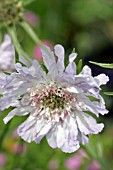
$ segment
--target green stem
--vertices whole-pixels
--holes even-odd
[[[49,50],[44,46],[34,31],[29,24],[26,23],[28,22],[23,21],[22,20],[21,25],[23,28],[28,34],[31,38],[37,45],[41,47],[41,49],[43,49],[50,57],[51,55],[51,54]]]
[[[33,2],[37,0],[23,0],[22,2],[24,6],[28,5]]]
[[[94,147],[91,145],[89,144],[84,146],[83,144],[82,147],[90,157],[97,161],[100,165],[102,170],[110,170],[111,169],[108,164],[106,160],[104,159],[106,158],[100,157],[98,156],[98,152],[97,154],[96,151]]]
[[[18,40],[15,28],[13,27],[8,27],[7,29],[9,34],[16,49],[16,50],[19,54],[21,56],[30,63],[32,63],[32,61],[28,55],[24,52]]]
[[[2,148],[2,145],[5,137],[8,131],[9,127],[11,123],[11,121],[6,125],[8,126],[5,126],[4,130],[0,137],[0,148]]]

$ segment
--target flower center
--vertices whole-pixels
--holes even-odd
[[[73,106],[72,105],[73,101],[75,104],[76,99],[74,95],[74,94],[69,92],[66,87],[60,86],[55,83],[50,83],[50,84],[46,86],[44,85],[37,88],[37,90],[32,90],[30,94],[31,100],[31,106],[36,108],[35,115],[36,115],[40,118],[42,117],[48,120],[55,121],[60,122],[58,121],[63,121],[64,117],[70,114],[72,110]]]
[[[0,3],[0,22],[3,24],[11,24],[16,22],[19,21],[22,16],[22,10],[23,12],[22,3],[21,1],[11,0],[1,0]]]
[[[64,109],[64,108],[67,103],[69,99],[69,94],[67,94],[65,90],[61,87],[57,87],[55,88],[54,86],[54,88],[49,85],[50,86],[43,88],[41,91],[41,89],[34,91],[31,93],[32,99],[32,104],[36,106],[37,107],[42,107],[44,109],[49,108],[51,110],[60,109]]]

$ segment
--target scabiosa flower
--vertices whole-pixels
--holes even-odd
[[[9,35],[5,35],[4,40],[2,43],[1,45],[0,43],[0,71],[12,71],[14,69],[15,59],[15,52],[14,47],[11,42],[10,36]]]
[[[64,62],[64,48],[60,45],[56,45],[54,48],[54,52],[49,51],[51,55],[48,55],[46,52],[42,51],[43,60],[46,67],[48,71],[45,73],[38,62],[35,59],[30,67],[23,67],[19,62],[15,66],[16,72],[6,76],[6,81],[4,77],[0,82],[2,96],[0,99],[0,109],[3,110],[11,106],[15,108],[4,118],[4,122],[6,123],[12,118],[16,115],[20,116],[29,115],[26,121],[21,124],[18,128],[18,133],[21,138],[28,142],[34,141],[39,144],[41,140],[45,135],[49,144],[53,148],[61,148],[62,151],[69,153],[76,151],[80,147],[80,143],[85,144],[88,142],[88,134],[97,134],[102,131],[104,125],[101,123],[97,125],[95,118],[88,113],[92,112],[94,116],[99,116],[99,113],[103,115],[108,112],[105,107],[104,99],[99,95],[100,89],[100,85],[107,83],[108,79],[107,75],[101,74],[96,77],[92,77],[90,68],[88,66],[84,66],[80,74],[76,75],[76,63],[75,65],[74,60],[78,54],[74,53],[69,55],[69,64],[65,69]],[[91,97],[96,98],[96,101],[91,101],[90,99]]]

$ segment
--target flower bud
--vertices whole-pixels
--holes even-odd
[[[23,14],[23,10],[22,1],[12,0],[1,0],[0,3],[0,22],[1,24],[6,25],[13,24],[17,22],[21,19]]]

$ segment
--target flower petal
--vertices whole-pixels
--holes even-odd
[[[13,68],[14,70],[15,58],[15,52],[13,44],[12,44],[10,36],[7,34],[6,34],[3,42],[0,46],[0,69],[7,71],[12,71]]]
[[[75,73],[76,75],[76,65],[74,61],[74,60],[77,56],[77,53],[71,53],[73,54],[69,55],[69,62],[70,62],[66,68],[65,73],[66,73],[73,77],[74,78]]]
[[[29,106],[25,107],[20,107],[16,108],[9,112],[7,116],[3,119],[4,123],[6,124],[16,115],[20,116],[24,116],[28,114],[29,114],[30,111],[32,111],[32,108]]]
[[[50,130],[51,126],[48,122],[47,124],[47,121],[43,119],[39,119],[34,116],[30,115],[26,121],[21,124],[18,128],[18,132],[19,136],[20,136],[26,141],[30,143],[31,141],[35,141],[35,142],[39,143],[40,141],[46,134]]]
[[[64,65],[64,50],[63,46],[58,44],[59,45],[55,45],[54,50],[54,54],[55,52],[56,57],[58,57],[58,61],[57,61],[60,65],[61,66],[61,70],[64,71],[65,66]]]
[[[85,135],[92,134],[97,134],[102,131],[102,130],[104,127],[104,125],[102,123],[98,124],[97,124],[95,119],[89,115],[83,112],[80,112],[76,111],[75,114],[76,114],[76,118],[78,126],[80,131],[84,133]]]
[[[37,124],[39,129],[39,131],[42,126],[41,123],[42,121],[41,120],[37,122],[37,119],[35,117],[29,116],[27,120],[20,125],[17,130],[17,131],[19,135],[23,139],[29,143],[32,141],[34,141],[36,139],[37,129]]]
[[[52,127],[51,122],[48,122],[46,120],[42,128],[38,134],[37,135],[35,142],[38,143],[39,143],[44,136],[47,135],[51,128]]]
[[[48,53],[42,49],[41,52],[42,50],[42,54],[43,60],[45,65],[48,70],[48,72],[51,67],[54,62],[55,64],[55,58],[53,52],[48,48],[50,47],[45,46],[46,50],[47,48]],[[50,55],[49,56],[49,54],[50,54]]]
[[[73,142],[70,141],[71,145],[70,145],[67,140],[64,145],[61,147],[62,151],[66,153],[70,153],[74,152],[80,148],[79,141],[73,141],[75,142],[71,141]]]
[[[104,85],[109,81],[109,77],[104,74],[101,74],[95,77],[94,78],[96,82],[97,82],[99,86]]]
[[[2,110],[9,108],[11,105],[13,107],[18,106],[19,102],[16,97],[11,96],[9,97],[4,97],[0,98],[0,110],[4,111]]]
[[[28,67],[30,66],[30,63],[21,56],[19,54],[19,61]]]
[[[79,142],[83,144],[83,145],[87,144],[89,140],[88,136],[84,135],[83,133],[79,131],[78,134],[78,141],[81,141]]]
[[[46,136],[48,143],[52,148],[56,148],[57,146],[56,135],[57,137],[57,126],[55,124],[52,129],[51,127],[51,129],[47,135]]]

